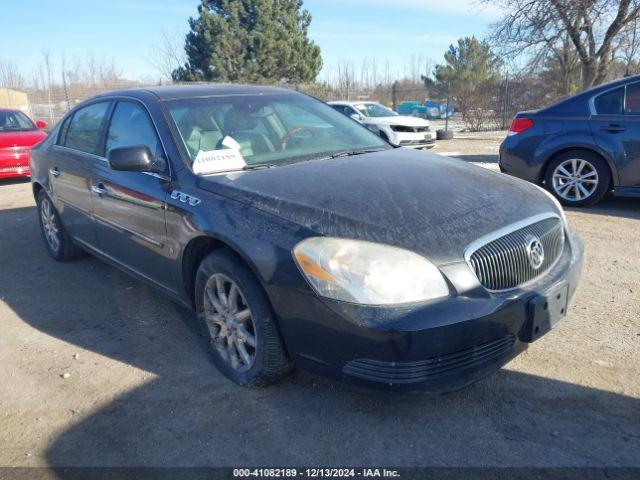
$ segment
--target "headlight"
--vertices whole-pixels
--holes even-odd
[[[300,242],[293,250],[294,257],[299,267],[313,288],[319,295],[337,300],[368,305],[390,305],[424,301],[449,296],[449,288],[438,268],[421,255],[400,248],[362,241],[323,237],[313,237]]]

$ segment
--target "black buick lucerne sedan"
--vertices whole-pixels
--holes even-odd
[[[31,154],[31,176],[46,248],[54,260],[70,261],[85,251],[115,265],[194,310],[203,334],[209,339],[214,363],[227,377],[242,385],[266,385],[286,375],[293,367],[374,386],[441,392],[459,388],[502,366],[564,317],[579,277],[582,261],[582,243],[570,230],[558,202],[537,186],[454,159],[390,146],[361,125],[311,97],[288,90],[252,87],[192,86],[121,91],[98,96],[75,107]]]

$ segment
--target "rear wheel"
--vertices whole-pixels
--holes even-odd
[[[38,216],[41,229],[49,255],[56,260],[64,262],[71,261],[83,256],[84,252],[74,243],[62,224],[58,213],[50,199],[43,189],[38,194],[37,198]]]
[[[545,179],[546,188],[564,205],[578,207],[592,205],[598,202],[608,193],[611,183],[611,175],[608,167],[602,158],[593,152],[575,150],[563,153],[551,161],[547,169]]]
[[[280,379],[289,373],[292,368],[286,354],[275,323],[275,315],[262,288],[249,269],[229,250],[223,249],[212,253],[203,260],[197,272],[195,291],[196,310],[203,334],[209,343],[215,364],[222,373],[237,384],[248,386],[265,386]]]

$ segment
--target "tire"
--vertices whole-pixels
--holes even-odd
[[[48,253],[54,259],[61,262],[67,262],[72,261],[84,256],[84,251],[79,248],[73,241],[61,222],[60,217],[52,202],[44,190],[41,190],[37,196],[37,202],[38,218],[45,245]]]
[[[208,343],[215,364],[221,373],[239,385],[255,387],[263,387],[280,380],[292,371],[292,365],[287,356],[275,322],[275,314],[262,287],[248,268],[233,252],[227,249],[219,249],[205,257],[198,269],[195,282],[195,303],[199,326]],[[237,289],[235,315],[230,297],[234,283]],[[227,303],[218,295],[222,288]],[[248,355],[249,361],[241,354],[241,348]],[[229,319],[242,317],[243,321]],[[215,308],[216,303],[222,310]],[[249,338],[253,337],[253,345]]]
[[[564,206],[582,207],[596,204],[611,190],[611,174],[608,166],[602,158],[593,152],[582,150],[571,150],[563,153],[552,159],[546,170],[545,177],[545,186]]]
[[[455,133],[451,130],[444,130],[440,129],[436,131],[436,140],[449,140],[453,139]]]

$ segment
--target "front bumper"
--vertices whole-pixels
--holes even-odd
[[[421,390],[433,393],[440,393],[461,388],[500,368],[525,349],[530,337],[531,302],[541,293],[563,283],[568,283],[568,299],[575,293],[582,265],[583,247],[579,238],[571,233],[561,258],[549,272],[525,289],[501,293],[490,293],[481,286],[465,262],[442,266],[441,270],[453,285],[454,294],[445,300],[397,308],[366,307],[323,299],[308,293],[273,290],[269,292],[279,318],[281,330],[291,358],[300,369],[369,386],[400,390]],[[546,332],[536,332],[536,339]],[[475,286],[470,281],[470,276],[476,281]]]
[[[398,132],[392,131],[390,139],[394,145],[409,148],[430,148],[435,146],[435,139],[432,131],[414,133],[406,132]]]
[[[29,163],[29,153],[12,154],[0,153],[0,178],[8,178],[26,176],[30,176]]]

